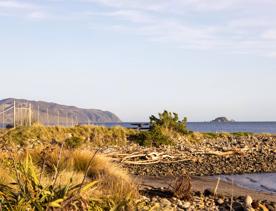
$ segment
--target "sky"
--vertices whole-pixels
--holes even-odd
[[[147,121],[150,115],[166,110],[177,112],[181,116],[187,116],[189,121],[208,121],[222,115],[240,121],[276,121],[276,0],[118,0],[0,0],[0,98],[11,97],[54,102],[86,108],[95,108],[112,111],[124,121]]]

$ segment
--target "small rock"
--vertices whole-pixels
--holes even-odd
[[[220,197],[217,201],[217,204],[222,205],[224,202],[225,201],[221,198]]]
[[[247,195],[245,199],[245,206],[247,207],[251,207],[252,205],[253,200],[251,196]]]
[[[259,206],[259,202],[257,201],[253,201],[251,204],[252,208],[257,209]]]
[[[181,200],[177,200],[177,206],[182,207],[183,205],[182,201]]]
[[[155,197],[154,197],[150,200],[153,202],[158,202],[158,199]]]
[[[188,202],[184,202],[182,205],[182,208],[187,209],[191,206],[191,203],[187,201]]]
[[[167,199],[166,198],[162,198],[160,201],[160,203],[164,206],[171,206],[171,202]]]
[[[275,211],[276,210],[272,205],[268,205],[266,206],[269,211]]]
[[[234,201],[232,206],[233,210],[238,211],[244,211],[244,209],[241,203],[237,202]]]
[[[207,197],[213,195],[213,191],[212,193],[211,189],[205,189],[203,194],[205,194],[203,195]]]

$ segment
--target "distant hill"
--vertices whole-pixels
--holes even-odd
[[[114,114],[108,111],[104,111],[96,109],[85,109],[72,106],[60,105],[60,104],[41,101],[33,101],[21,99],[8,98],[6,99],[0,100],[0,114],[2,111],[4,105],[5,110],[13,106],[13,102],[16,101],[16,108],[18,108],[16,112],[17,120],[22,119],[25,121],[28,119],[28,111],[20,108],[27,108],[31,103],[32,111],[32,122],[39,122],[43,124],[56,125],[59,123],[61,125],[71,125],[80,123],[84,124],[85,123],[92,123],[115,122],[120,122],[121,120]],[[5,114],[6,123],[12,123],[13,115],[13,109]]]
[[[221,123],[230,122],[234,122],[234,120],[229,120],[228,118],[224,117],[219,117],[215,119],[210,122]]]

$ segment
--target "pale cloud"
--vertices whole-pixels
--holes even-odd
[[[274,58],[276,59],[276,51],[274,52],[273,52],[268,55],[269,57]]]
[[[177,47],[189,49],[200,49],[204,50],[213,49],[221,50],[232,53],[265,55],[269,55],[276,50],[276,34],[275,30],[268,30],[276,26],[272,21],[276,16],[273,11],[276,9],[276,2],[272,0],[208,0],[138,0],[134,1],[128,0],[86,0],[91,2],[106,6],[113,11],[103,15],[108,17],[112,16],[114,22],[124,19],[132,23],[139,24],[139,27],[128,24],[124,25],[121,23],[115,27],[105,28],[119,32],[126,33],[131,33],[143,36],[150,41],[173,45]],[[212,17],[211,21],[204,21],[208,19]]]
[[[276,19],[275,11],[276,7],[276,1],[272,0],[172,0],[77,0],[73,2],[80,4],[78,9],[61,7],[62,4],[66,5],[66,1],[58,0],[48,0],[44,2],[52,3],[46,7],[37,1],[32,1],[0,0],[0,15],[15,15],[37,20],[74,20],[90,22],[92,26],[93,30],[111,30],[117,33],[127,33],[131,35],[141,36],[150,41],[173,46],[179,48],[208,50],[213,49],[233,53],[245,53],[261,55],[270,55],[276,53],[276,25],[272,20]],[[86,4],[97,5],[96,10],[89,9],[85,9]],[[97,16],[98,23],[93,22]]]
[[[34,5],[22,2],[9,0],[10,1],[6,0],[1,0],[0,3],[0,9],[16,9],[27,10],[25,9],[29,10],[37,8]]]
[[[263,38],[268,40],[272,40],[276,41],[276,29],[272,30],[269,30],[264,32],[262,35]]]
[[[39,20],[44,19],[47,17],[46,11],[43,10],[45,9],[41,6],[33,3],[30,2],[32,1],[27,2],[12,0],[0,0],[0,15],[3,16],[12,16],[25,17],[29,19]]]

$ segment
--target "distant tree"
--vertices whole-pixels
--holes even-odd
[[[179,119],[179,117],[177,113],[168,112],[165,109],[163,113],[159,113],[159,118],[154,116],[155,115],[150,116],[150,130],[153,130],[157,127],[175,131],[180,133],[184,134],[188,133],[187,126],[186,128],[187,123],[187,119],[185,116],[181,122]]]
[[[178,114],[170,112],[169,112],[165,110],[163,113],[159,113],[157,118],[155,115],[150,116],[150,126],[149,131],[142,131],[136,134],[133,134],[129,136],[129,140],[134,141],[144,146],[153,146],[157,147],[161,145],[173,145],[174,141],[170,135],[170,131],[173,131],[182,134],[186,134],[189,132],[186,127],[187,122],[187,118],[185,117],[181,122],[179,119]]]

